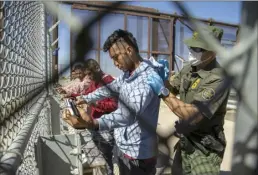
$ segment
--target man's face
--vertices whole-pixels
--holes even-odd
[[[197,66],[197,65],[206,64],[208,63],[215,58],[215,54],[214,52],[205,50],[201,48],[196,48],[190,47],[189,50],[189,61],[192,61],[192,65]]]
[[[109,50],[109,54],[110,56],[113,60],[115,66],[121,70],[125,72],[128,71],[132,70],[134,66],[134,62],[131,60],[133,60],[132,55],[133,57],[133,51],[132,47],[128,46],[128,45],[121,42],[118,42],[114,44],[113,45]]]

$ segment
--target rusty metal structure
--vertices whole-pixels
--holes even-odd
[[[170,71],[177,71],[181,69],[185,60],[186,55],[184,53],[187,49],[182,42],[184,38],[189,36],[189,33],[192,33],[193,30],[190,24],[186,21],[186,17],[175,14],[162,13],[155,9],[135,6],[127,5],[122,5],[117,8],[112,9],[112,13],[108,14],[111,16],[108,20],[112,20],[112,14],[113,15],[119,15],[119,18],[123,18],[122,29],[128,30],[130,31],[129,25],[132,25],[132,19],[139,19],[137,25],[148,25],[144,27],[140,26],[138,31],[133,31],[133,32],[141,32],[139,33],[147,32],[147,47],[141,49],[141,42],[140,45],[140,54],[145,57],[153,56],[156,58],[162,57],[168,59],[170,64]],[[100,12],[110,8],[111,2],[95,2],[75,1],[77,2],[69,1],[65,1],[62,3],[69,3],[72,7],[72,13],[76,14],[76,10],[80,10],[86,13],[89,12],[97,16]],[[232,46],[236,40],[236,32],[239,26],[236,24],[231,24],[210,19],[197,19],[205,24],[212,25],[216,25],[225,29],[226,35],[223,39],[224,43]],[[105,38],[101,37],[101,32],[104,27],[101,23],[101,21],[97,21],[93,28],[95,29],[94,36],[95,41],[93,50],[96,52],[96,58],[100,64],[102,57],[101,59],[102,43]],[[71,63],[75,58],[73,52],[73,37],[76,37],[71,33],[71,42],[70,40],[71,56],[70,54]],[[137,33],[135,33],[137,41],[142,40],[137,38]],[[228,34],[233,35],[229,38],[227,38]],[[183,35],[187,32],[188,36]]]

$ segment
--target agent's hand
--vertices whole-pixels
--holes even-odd
[[[169,74],[169,64],[167,60],[165,59],[159,59],[157,62],[161,65],[163,65],[159,68],[159,72],[158,70],[160,76],[164,82],[165,81],[168,80]]]
[[[161,95],[161,91],[164,87],[165,88],[162,78],[157,74],[155,73],[156,74],[152,74],[148,76],[147,82],[151,87],[154,92],[158,95]]]

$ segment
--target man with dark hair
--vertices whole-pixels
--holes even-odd
[[[99,88],[95,91],[83,97],[83,100],[79,100],[77,104],[85,103],[89,104],[101,99],[113,96],[117,96],[119,100],[117,110],[108,114],[103,115],[101,118],[92,120],[82,109],[78,108],[84,121],[85,128],[102,131],[114,129],[114,135],[117,147],[118,163],[120,174],[125,175],[130,174],[137,175],[135,174],[148,175],[155,174],[156,168],[155,168],[158,149],[156,130],[159,112],[160,101],[157,95],[155,95],[151,88],[147,83],[147,79],[148,75],[157,73],[154,67],[145,60],[141,58],[136,40],[130,32],[120,29],[113,32],[106,41],[103,48],[105,52],[108,52],[114,63],[114,65],[124,72],[123,75],[120,76],[111,83]],[[63,117],[69,120],[72,118],[67,110]]]

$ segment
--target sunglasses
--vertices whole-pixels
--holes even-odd
[[[189,49],[197,53],[204,52],[207,50],[201,48],[195,47],[190,47]]]

